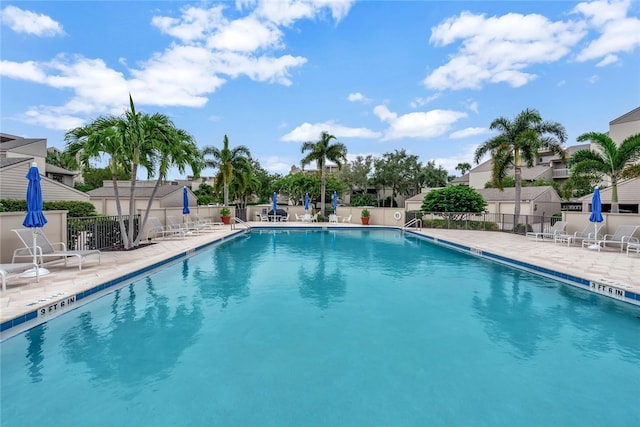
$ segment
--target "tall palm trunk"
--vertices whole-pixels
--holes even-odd
[[[158,188],[159,188],[160,184],[164,178],[164,174],[160,174],[158,179],[157,179],[153,189],[151,195],[148,200],[147,207],[146,207],[142,221],[139,226],[138,233],[135,239],[133,246],[139,246],[140,242],[141,236],[146,225],[152,204],[156,194]]]
[[[326,182],[326,171],[324,166],[323,164],[321,171],[321,216],[325,217],[325,202]]]
[[[514,167],[515,189],[514,214],[514,229],[518,225],[521,208],[521,192],[522,188],[521,179],[521,168],[519,165]]]
[[[614,174],[611,178],[612,186],[611,184],[612,189],[611,204],[611,213],[619,213],[618,193],[617,184],[617,178]]]
[[[223,188],[223,202],[224,206],[229,206],[229,183],[224,183]]]
[[[129,241],[126,228],[124,224],[124,220],[122,214],[122,210],[119,195],[119,189],[117,184],[118,178],[116,174],[112,172],[112,179],[114,188],[114,192],[116,201],[116,207],[119,225],[124,247],[128,247]]]
[[[135,199],[134,194],[136,185],[137,175],[137,163],[132,164],[132,170],[130,187],[129,210],[128,238],[129,246],[125,245],[125,249],[129,249],[134,246],[134,225],[135,203]]]

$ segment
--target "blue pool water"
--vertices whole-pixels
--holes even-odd
[[[1,425],[182,426],[640,426],[640,308],[601,297],[573,287],[389,231],[258,231],[199,253],[1,344]]]

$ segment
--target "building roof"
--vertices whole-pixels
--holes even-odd
[[[609,123],[610,126],[613,125],[630,122],[636,121],[640,121],[640,107],[637,107],[629,112],[613,120]]]
[[[468,185],[469,181],[469,175],[468,173],[459,177],[455,177],[452,181],[449,182],[449,185],[466,184]]]
[[[40,142],[47,139],[43,138],[24,138],[4,133],[0,133],[0,150],[4,151],[14,149],[18,147],[25,146],[36,142]]]
[[[86,193],[92,198],[104,197],[107,198],[115,198],[115,191],[113,187],[99,187]],[[182,187],[175,185],[160,185],[154,197],[158,199],[165,197],[170,194],[177,191],[182,191]],[[134,194],[136,198],[150,198],[153,191],[153,187],[136,187]],[[124,196],[128,197],[130,193],[128,186],[119,186],[118,188],[120,197]]]
[[[46,173],[51,173],[61,175],[65,175],[74,176],[78,174],[76,173],[68,170],[57,166],[46,163]]]
[[[13,157],[11,158],[0,158],[0,168],[2,168],[10,166],[28,161],[30,162],[34,159],[31,157]]]

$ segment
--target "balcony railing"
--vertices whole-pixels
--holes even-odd
[[[569,176],[569,169],[565,168],[561,168],[557,169],[553,169],[552,172],[552,178],[568,178]]]

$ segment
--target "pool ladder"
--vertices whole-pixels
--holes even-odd
[[[405,224],[404,225],[402,228],[403,231],[412,226],[417,225],[416,229],[421,230],[422,228],[422,219],[420,218],[413,218]]]
[[[231,222],[231,228],[232,230],[236,229],[236,224],[239,224],[245,227],[248,231],[249,232],[251,231],[251,227],[249,223],[237,217],[234,217]]]

